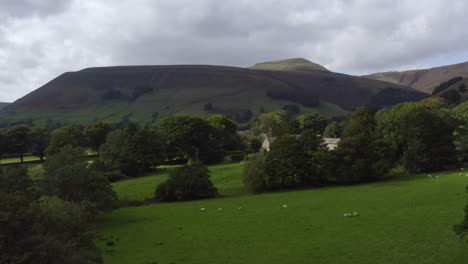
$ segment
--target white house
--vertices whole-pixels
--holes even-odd
[[[324,142],[324,144],[328,149],[329,150],[335,150],[337,148],[338,144],[341,140],[340,138],[323,138]]]
[[[270,147],[272,143],[276,140],[277,137],[265,137],[264,141],[262,142],[262,146],[261,148],[267,151],[270,151]]]
[[[331,151],[336,149],[338,145],[338,143],[342,140],[339,138],[323,138],[323,143],[327,148],[327,149]],[[262,147],[261,148],[267,151],[270,151],[270,147],[272,143],[276,140],[277,137],[271,137],[263,136],[264,139],[262,143]],[[299,135],[295,135],[296,138],[299,138]]]

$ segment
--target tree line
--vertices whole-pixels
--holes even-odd
[[[345,122],[341,124],[334,122],[328,124],[317,114],[307,114],[289,122],[284,113],[273,112],[260,116],[257,128],[279,138],[273,142],[270,152],[262,152],[250,156],[245,168],[244,179],[246,185],[257,191],[306,186],[320,186],[332,184],[352,184],[376,180],[400,174],[435,171],[455,167],[468,159],[468,102],[449,110],[443,100],[432,98],[420,102],[399,104],[390,109],[371,110],[364,108],[357,108]],[[322,140],[324,133],[328,136],[341,136],[341,141],[335,151],[328,151]]]

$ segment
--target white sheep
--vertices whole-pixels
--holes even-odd
[[[200,208],[200,211],[205,211],[207,209],[203,208]]]
[[[218,208],[218,211],[222,211],[223,209],[222,208]]]
[[[283,208],[287,208],[287,205],[283,204],[282,206]]]

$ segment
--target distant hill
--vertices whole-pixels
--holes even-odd
[[[274,61],[270,61],[266,62],[258,63],[253,66],[249,67],[250,69],[269,70],[295,71],[321,70],[328,71],[326,68],[318,64],[314,63],[302,58],[293,58],[289,59]]]
[[[0,109],[2,109],[11,103],[1,102],[0,103]]]
[[[385,72],[362,76],[371,79],[378,80],[409,86],[426,93],[432,93],[433,89],[440,84],[458,76],[468,77],[468,62],[461,63],[428,69],[414,70],[395,72]]]
[[[443,98],[450,104],[454,105],[464,101],[468,100],[468,78],[459,77],[455,77],[455,78],[443,83],[436,87],[433,91],[433,95],[439,96]]]
[[[413,89],[398,85],[321,70],[291,71],[260,70],[220,66],[186,65],[172,66],[126,66],[91,68],[63,74],[0,111],[0,124],[5,125],[36,122],[86,123],[98,119],[103,119],[115,122],[130,120],[141,122],[155,121],[166,116],[183,113],[204,116],[216,113],[222,113],[227,115],[241,123],[248,123],[261,113],[281,109],[284,105],[293,104],[300,105],[302,112],[318,111],[329,117],[346,115],[349,111],[358,106],[388,106],[404,101],[417,101],[427,96]]]

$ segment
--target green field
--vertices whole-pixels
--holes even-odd
[[[10,158],[4,158],[0,160],[0,164],[20,163],[21,161],[19,157],[14,157]],[[39,161],[40,159],[39,157],[35,156],[24,156],[23,161],[26,162]]]
[[[460,221],[467,198],[464,187],[468,184],[468,178],[454,172],[437,174],[439,178],[429,178],[424,175],[416,175],[408,178],[355,186],[336,187],[255,195],[249,195],[188,202],[169,203],[125,208],[100,216],[97,225],[100,238],[98,245],[103,251],[105,263],[243,263],[412,263],[435,263],[439,264],[458,263],[468,263],[468,245],[460,240],[452,231],[452,225]],[[213,180],[223,195],[245,194],[241,182],[241,164],[211,166]],[[159,175],[121,182],[114,185],[120,197],[144,198],[151,195],[156,183],[161,182],[165,176]],[[359,212],[359,217],[343,217],[344,212]],[[112,247],[105,244],[111,241],[115,242]],[[200,211],[203,206],[207,211]]]
[[[134,200],[142,200],[153,197],[156,186],[166,180],[168,175],[166,171],[171,168],[165,168],[164,172],[149,176],[117,182],[113,184],[114,190],[117,192],[119,199]],[[243,188],[241,179],[242,171],[242,164],[225,164],[223,165],[215,165],[210,167],[211,177],[221,196],[230,196],[244,194],[248,192]]]

